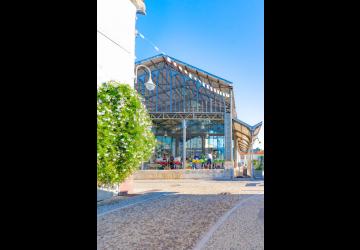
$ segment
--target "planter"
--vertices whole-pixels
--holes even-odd
[[[120,194],[124,194],[133,193],[133,177],[132,175],[129,177],[123,182],[119,185],[119,188]]]

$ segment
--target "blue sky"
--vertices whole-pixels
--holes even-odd
[[[145,0],[147,16],[138,15],[137,24],[137,30],[159,47],[162,51],[171,56],[233,82],[238,119],[252,125],[264,120],[264,0],[151,0]],[[136,54],[137,60],[142,59],[158,54],[150,43],[137,37],[136,42]],[[259,136],[261,143],[259,147],[263,148],[263,127]]]

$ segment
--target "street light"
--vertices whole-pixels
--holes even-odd
[[[135,69],[135,85],[137,82],[137,73],[139,68],[142,67],[143,67],[148,70],[149,75],[149,79],[148,80],[145,84],[146,88],[150,91],[154,90],[155,89],[155,85],[153,81],[152,80],[151,75],[151,71],[146,65],[140,64],[141,65],[137,65]]]
[[[135,76],[134,83],[136,86],[137,80],[137,73],[139,68],[142,67],[143,67],[148,70],[149,75],[149,79],[148,80],[145,84],[145,87],[150,91],[154,90],[155,89],[155,85],[153,81],[152,80],[151,76],[151,72],[150,68],[145,65],[140,64],[135,67]],[[142,162],[141,165],[141,170],[144,170],[144,162]],[[143,102],[143,99],[142,100]]]

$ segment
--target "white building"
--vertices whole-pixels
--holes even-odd
[[[136,30],[135,26],[136,22],[136,13],[145,15],[145,5],[143,0],[97,0],[97,85],[110,80],[113,80],[133,86],[134,76],[135,52],[135,44]]]
[[[97,85],[107,81],[114,80],[119,82],[128,84],[133,87],[135,59],[136,15],[137,13],[145,15],[145,5],[143,0],[97,0]],[[98,201],[112,196],[112,192],[108,192],[98,189]],[[126,190],[131,192],[131,187]]]

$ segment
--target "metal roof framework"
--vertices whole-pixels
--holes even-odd
[[[219,77],[169,56],[161,54],[142,60],[136,62],[136,65],[145,65],[150,68],[153,81],[155,82],[157,87],[154,91],[148,91],[144,85],[149,78],[147,71],[143,68],[139,68],[138,72],[137,83],[134,87],[142,96],[150,114],[155,113],[167,113],[173,117],[180,116],[177,118],[181,119],[180,113],[193,113],[193,117],[201,117],[201,113],[230,112],[230,105],[233,104],[233,110],[235,110],[233,94],[232,82]],[[226,96],[218,94],[214,89],[230,95]],[[231,102],[230,97],[232,97],[233,101]]]
[[[254,141],[258,135],[262,126],[262,122],[259,123],[253,126],[250,125],[246,123],[235,118],[233,118],[233,126],[234,142],[236,142],[239,150],[241,152],[249,152],[249,150],[251,150],[252,145]]]
[[[150,115],[154,122],[159,123],[161,120],[162,126],[169,127],[173,126],[174,122],[186,119],[194,120],[198,119],[215,120],[223,120],[225,113],[232,113],[232,125],[234,142],[237,142],[239,152],[248,152],[250,149],[262,126],[262,122],[252,126],[237,119],[232,82],[207,72],[170,56],[160,54],[149,58],[137,61],[136,65],[145,65],[150,68],[153,81],[157,84],[155,91],[148,91],[144,85],[149,76],[147,71],[143,68],[139,68],[137,82],[134,87],[141,95]],[[221,91],[221,92],[229,94],[229,98],[218,94],[204,86],[203,83]],[[188,77],[190,73],[193,77]]]

